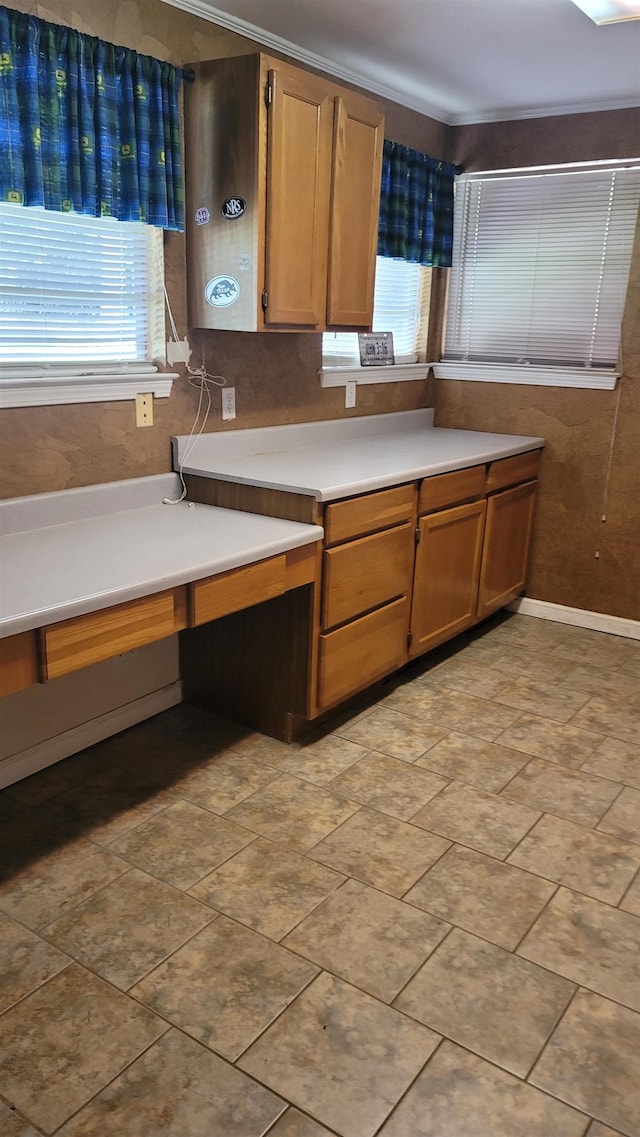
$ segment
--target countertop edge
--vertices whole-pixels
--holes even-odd
[[[17,634],[47,627],[65,620],[109,608],[211,576],[217,576],[234,569],[243,567],[321,540],[323,535],[322,527],[296,523],[300,526],[300,533],[272,541],[267,547],[264,543],[210,562],[155,578],[138,581],[115,591],[90,594],[63,602],[59,605],[4,618],[0,617],[0,640]]]
[[[510,443],[470,454],[467,458],[456,458],[437,461],[329,487],[302,485],[289,481],[248,476],[222,469],[218,470],[200,468],[193,466],[183,466],[182,473],[231,483],[300,494],[311,497],[320,502],[330,502],[341,498],[401,484],[447,472],[466,468],[537,449],[544,449],[545,439],[538,437],[526,437],[521,444]]]

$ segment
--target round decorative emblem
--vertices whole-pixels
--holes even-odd
[[[247,206],[246,200],[240,196],[235,195],[227,198],[223,201],[221,208],[222,217],[227,220],[235,220],[241,217],[246,210]]]
[[[206,301],[212,306],[217,307],[225,307],[234,303],[238,298],[240,294],[240,285],[236,279],[227,275],[220,275],[208,281],[205,287],[204,293]]]
[[[210,219],[210,214],[209,210],[205,207],[201,207],[196,210],[195,215],[195,221],[198,226],[204,225],[208,223]]]

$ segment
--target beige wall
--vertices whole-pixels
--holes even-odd
[[[368,387],[359,392],[356,415],[410,409],[435,401],[440,425],[541,435],[547,438],[529,594],[541,599],[640,619],[640,537],[638,515],[640,478],[640,247],[637,243],[624,326],[624,378],[619,393],[595,392],[436,381]],[[9,410],[2,413],[0,427],[0,495],[11,496],[165,471],[170,468],[170,434],[189,432],[198,394],[181,379],[168,400],[155,400],[155,427],[136,430],[132,402]],[[640,134],[637,112],[625,111],[449,128],[389,102],[385,107],[387,136],[474,169],[636,155]],[[317,374],[321,342],[319,334],[190,333],[195,359],[236,386],[239,427],[338,417],[345,414],[343,389],[321,390]],[[94,5],[67,0],[36,3],[14,0],[12,6],[178,63],[252,51],[251,42],[158,0],[106,0]],[[170,233],[165,242],[170,296],[181,335],[187,333],[183,237]],[[606,524],[600,521],[612,441],[613,445]],[[220,430],[221,420],[214,415],[209,427]],[[618,425],[612,436],[617,406]]]
[[[438,380],[435,386],[436,421],[439,425],[544,436],[547,442],[544,454],[528,595],[534,598],[635,619],[640,619],[640,229],[636,240],[624,319],[620,364],[623,376],[616,392],[542,388]],[[450,158],[468,170],[517,167],[538,164],[637,156],[640,133],[640,114],[634,110],[459,127],[451,131]]]

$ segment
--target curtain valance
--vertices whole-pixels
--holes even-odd
[[[183,182],[179,126],[179,91],[181,81],[191,75],[165,62],[52,23],[0,6],[0,200],[54,210],[145,222],[168,229],[184,228]]]
[[[384,139],[378,249],[378,255],[433,266],[447,267],[451,265],[453,234],[453,189],[455,176],[460,173],[459,168],[447,162],[435,159],[401,144]]]

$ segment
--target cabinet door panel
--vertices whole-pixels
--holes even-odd
[[[356,540],[324,552],[323,593],[323,628],[333,627],[399,596],[407,595],[410,589],[413,554],[412,524],[407,523],[391,530]]]
[[[536,482],[529,482],[492,496],[488,499],[486,528],[478,600],[478,617],[484,617],[501,607],[524,590],[534,514]]]
[[[382,114],[366,99],[345,93],[344,97],[336,97],[335,106],[327,307],[327,325],[369,328],[372,320],[384,120]]]
[[[416,559],[411,625],[412,641],[410,655],[416,655],[445,641],[475,622],[477,593],[486,507],[486,502],[482,501],[441,511],[421,518],[419,524],[421,536]]]
[[[326,304],[327,250],[330,191],[333,100],[324,82],[310,75],[285,68],[268,72],[271,94],[268,121],[267,168],[266,251],[265,285],[268,297],[264,323],[324,327]]]
[[[339,702],[401,666],[406,660],[406,643],[408,616],[408,601],[404,597],[325,635],[320,635],[318,709],[322,710]]]

